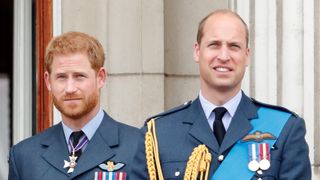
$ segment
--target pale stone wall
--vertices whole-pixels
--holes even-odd
[[[224,0],[213,1],[211,0],[203,0],[199,1],[189,0],[164,0],[164,24],[165,34],[164,38],[165,50],[164,54],[165,58],[164,60],[165,68],[165,110],[181,104],[187,101],[195,99],[199,92],[199,78],[198,65],[193,58],[193,50],[196,39],[197,28],[200,20],[210,12],[215,9],[228,8],[228,2]]]
[[[86,32],[95,36],[102,42],[106,52],[106,66],[109,76],[107,84],[102,93],[102,104],[111,116],[118,120],[134,126],[140,127],[148,116],[155,114],[164,110],[164,30],[163,1],[157,0],[92,0],[89,4],[87,0],[72,0],[70,1],[63,1],[62,8],[62,32],[74,30]]]

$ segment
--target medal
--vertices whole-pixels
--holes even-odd
[[[78,157],[76,156],[75,155],[74,149],[71,156],[69,156],[69,158],[70,162],[69,162],[65,160],[64,161],[64,167],[62,168],[67,168],[69,167],[68,171],[67,172],[67,173],[71,173],[73,172],[76,165],[77,165],[76,161]]]
[[[250,171],[257,171],[259,169],[259,165],[258,161],[254,160],[252,162],[251,160],[248,164],[248,167]]]
[[[260,170],[267,170],[269,169],[271,165],[270,160],[270,152],[269,145],[268,143],[264,143],[258,144],[252,143],[254,144],[248,144],[248,153],[249,159],[248,168],[249,170],[254,172]]]
[[[259,144],[259,157],[260,159],[259,166],[261,170],[265,170],[269,169],[271,165],[270,162],[270,153],[269,144],[267,143],[261,143],[263,144]]]
[[[270,161],[266,159],[264,159],[259,162],[260,169],[265,170],[269,169],[270,167]]]
[[[78,158],[79,157],[75,156],[75,152],[80,150],[80,152],[82,148],[87,144],[89,140],[85,137],[87,136],[83,136],[79,141],[77,145],[75,146],[77,147],[73,147],[73,144],[70,138],[69,143],[69,145],[72,153],[70,157],[69,155],[69,161],[64,160],[64,164],[63,168],[69,168],[67,172],[68,173],[72,173],[74,170],[77,164],[77,162],[76,162]]]
[[[257,171],[259,168],[259,164],[257,160],[258,159],[257,148],[257,144],[249,144],[248,146],[249,158],[248,169],[251,171]]]

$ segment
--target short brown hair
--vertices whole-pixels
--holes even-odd
[[[205,17],[201,20],[198,27],[197,38],[197,43],[200,44],[203,36],[204,35],[203,30],[204,27],[207,19],[212,16],[216,14],[230,14],[238,18],[243,24],[245,28],[246,42],[246,46],[248,47],[249,36],[249,32],[248,27],[244,20],[236,13],[230,10],[226,9],[219,9],[221,10],[217,10],[213,12],[212,12]]]
[[[68,32],[63,34],[52,39],[49,43],[46,49],[45,58],[45,65],[46,69],[50,74],[51,72],[51,66],[53,61],[53,57],[56,55],[64,55],[72,53],[84,53],[87,55],[92,68],[96,71],[98,71],[104,65],[105,57],[104,51],[102,46],[99,41],[95,38],[87,34],[80,32]]]

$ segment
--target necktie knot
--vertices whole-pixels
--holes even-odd
[[[214,109],[215,115],[215,119],[220,120],[222,120],[222,118],[227,111],[227,109],[223,107],[218,107]]]
[[[84,148],[87,144],[89,140],[88,139],[84,133],[83,131],[75,131],[74,133],[73,131],[70,137],[69,144],[71,152],[70,152],[71,154],[75,153],[75,156],[80,157],[80,156],[82,152],[83,146]]]
[[[83,131],[79,130],[81,131],[76,131],[72,132],[71,136],[69,137],[71,137],[73,146],[74,146],[75,148],[78,143],[80,139],[84,134]]]

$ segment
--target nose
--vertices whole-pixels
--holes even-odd
[[[230,60],[230,54],[228,48],[224,46],[223,45],[220,49],[218,56],[218,59],[221,61],[226,61]]]
[[[72,78],[68,79],[68,80],[66,84],[65,91],[67,94],[71,94],[77,91],[77,88],[76,88],[74,80]]]

